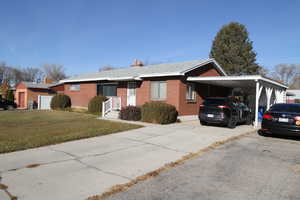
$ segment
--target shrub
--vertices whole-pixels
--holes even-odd
[[[176,122],[178,114],[178,113],[175,107],[171,105],[165,103],[157,102],[148,102],[143,105],[141,109],[142,113],[142,121],[146,122],[163,124],[167,124]]]
[[[119,118],[124,120],[128,120],[137,121],[141,120],[141,109],[139,107],[133,106],[128,106],[123,108],[122,108],[119,114]]]
[[[102,103],[107,100],[107,97],[100,95],[93,97],[89,102],[88,107],[88,111],[91,113],[96,114],[102,112]]]
[[[7,95],[7,100],[13,102],[14,102],[14,97],[13,90],[8,90]]]
[[[56,110],[63,110],[71,107],[71,100],[69,96],[62,94],[58,94],[52,97],[51,101],[50,105],[51,109]]]

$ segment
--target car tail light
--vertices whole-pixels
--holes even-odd
[[[296,121],[300,121],[300,116],[295,116],[294,119]]]
[[[218,108],[220,108],[224,109],[225,108],[229,108],[229,106],[223,105],[219,105]]]
[[[264,114],[263,117],[265,119],[272,119],[274,117],[272,115],[268,114]]]

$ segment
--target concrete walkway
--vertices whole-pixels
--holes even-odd
[[[242,134],[246,132],[253,131],[253,127],[247,126],[240,126],[235,129],[207,126],[200,126],[198,120],[168,125],[153,125],[138,129],[110,135],[86,139],[28,150],[0,155],[0,183],[8,186],[8,192],[12,195],[17,196],[19,200],[82,200],[93,195],[100,194],[114,185],[128,182],[136,177],[156,169],[167,163],[174,161],[191,152],[195,152],[208,146],[215,142],[224,140],[230,137]],[[3,200],[9,199],[6,193],[0,189],[0,199]]]

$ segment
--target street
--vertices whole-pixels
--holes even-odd
[[[229,200],[237,199],[250,200],[262,200],[279,199],[300,200],[300,139],[293,138],[263,137],[256,133],[241,138],[221,146],[197,158],[187,161],[184,164],[165,171],[158,175],[158,176],[136,184],[126,191],[111,196],[107,199],[116,200],[123,200],[128,199],[135,200],[154,200],[165,199],[163,200],[185,199],[218,200],[216,199]]]

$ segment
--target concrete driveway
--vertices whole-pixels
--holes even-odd
[[[227,143],[201,156],[191,160],[186,161],[184,164],[162,172],[158,176],[139,183],[133,186],[128,190],[114,195],[106,200],[156,200],[160,199],[167,200],[194,200],[198,199],[205,200],[300,200],[300,140],[275,138],[269,137],[262,137],[256,134],[250,135]]]
[[[128,182],[136,177],[157,169],[167,163],[177,160],[191,152],[195,152],[208,146],[215,142],[220,141],[248,132],[253,131],[253,127],[247,126],[239,126],[235,129],[199,125],[199,120],[167,125],[151,125],[143,128],[110,135],[86,139],[17,152],[0,155],[0,183],[8,186],[7,192],[0,189],[0,200],[10,199],[8,195],[16,196],[20,200],[54,200],[82,200],[90,196],[100,194],[114,185]]]

